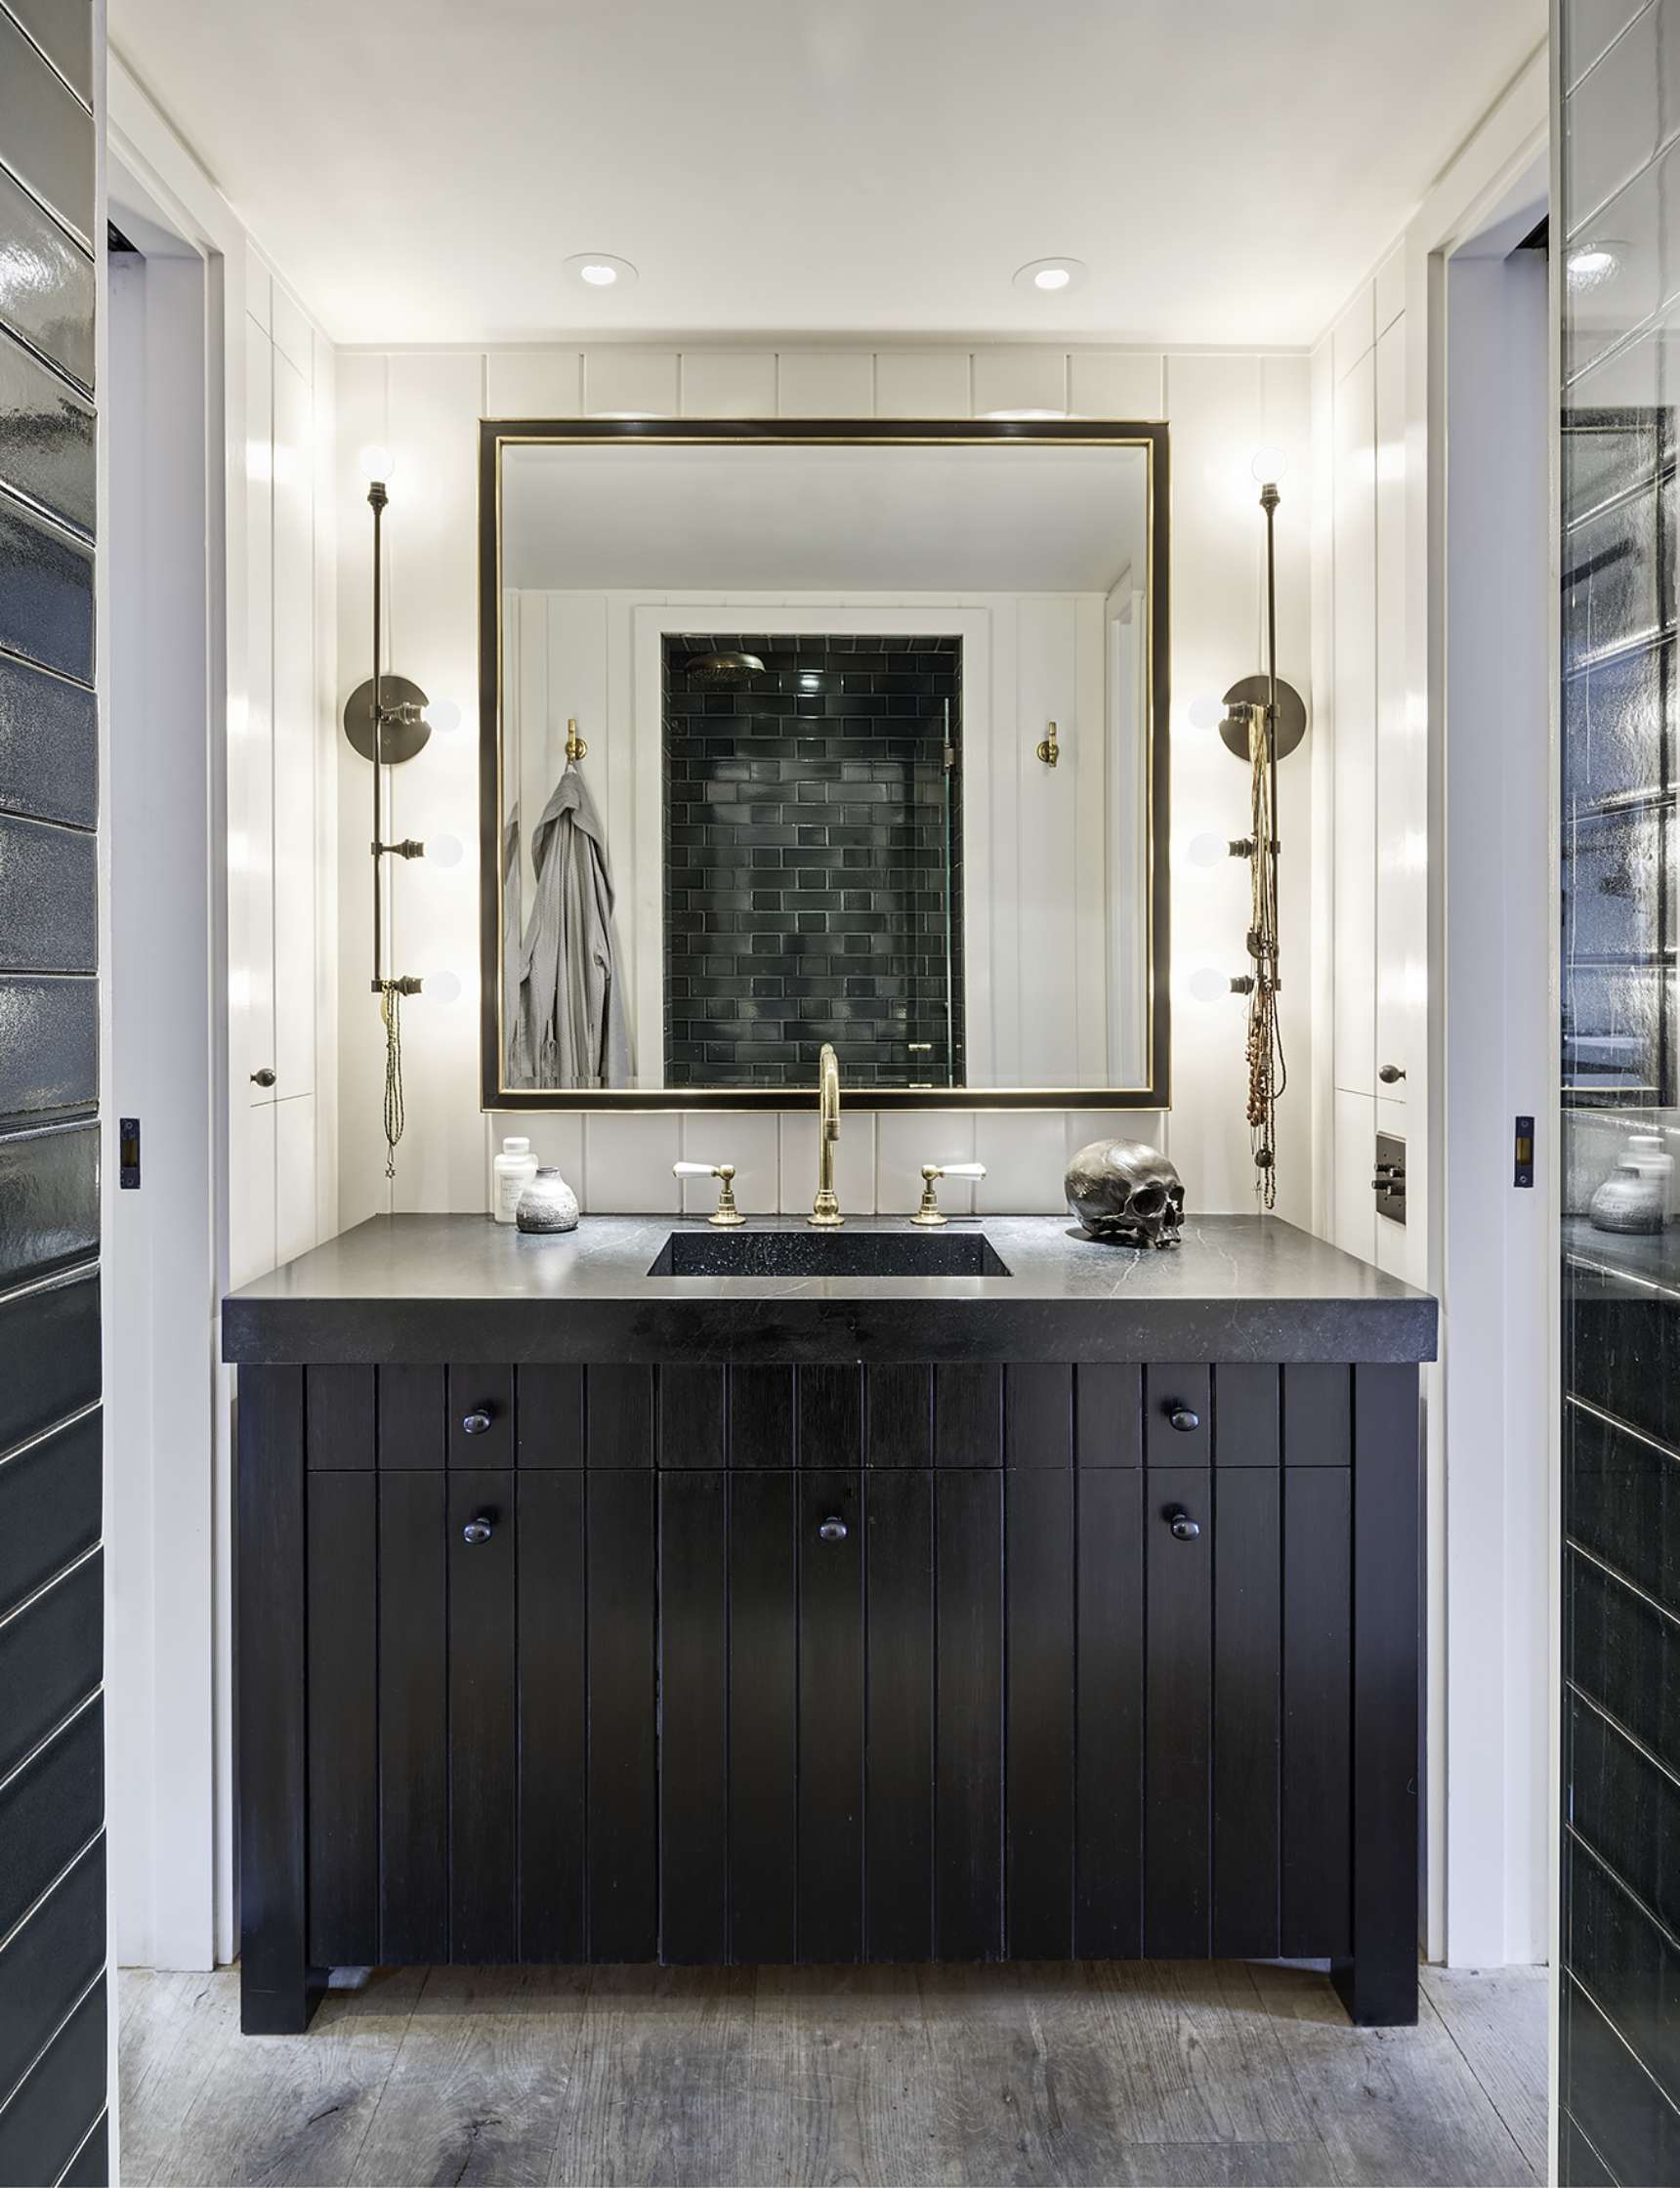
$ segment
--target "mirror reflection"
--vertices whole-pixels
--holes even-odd
[[[1092,427],[1089,440],[836,442],[552,439],[519,427],[496,436],[494,784],[499,891],[485,922],[497,958],[494,1062],[500,1093],[530,1097],[709,1091],[757,1103],[809,1097],[824,1042],[860,1097],[935,1097],[953,1088],[1086,1091],[1106,1104],[1162,1098],[1155,825],[1165,800],[1156,766],[1166,677],[1154,646],[1165,519],[1154,496],[1164,428]]]

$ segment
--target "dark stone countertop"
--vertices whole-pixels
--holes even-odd
[[[944,1235],[981,1232],[1013,1274],[987,1277],[649,1277],[647,1272],[673,1233],[708,1235],[703,1218],[586,1216],[574,1234],[531,1238],[475,1215],[412,1215],[371,1219],[232,1294],[223,1305],[223,1357],[237,1364],[491,1362],[1199,1361],[1408,1363],[1436,1356],[1435,1300],[1274,1217],[1209,1217],[1188,1225],[1180,1247],[1143,1254],[1091,1241],[1063,1216],[954,1220]],[[909,1231],[903,1218],[849,1218],[847,1234]],[[805,1230],[799,1219],[762,1218],[749,1231]]]

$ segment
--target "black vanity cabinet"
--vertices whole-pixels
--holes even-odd
[[[823,1961],[1225,1956],[1330,1957],[1356,2019],[1415,2017],[1417,1448],[1415,1367],[1239,1364],[244,1366],[239,1386],[239,1611],[245,2028],[300,2030],[323,1966],[415,1961]]]

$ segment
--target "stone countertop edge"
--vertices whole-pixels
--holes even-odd
[[[575,1234],[529,1238],[479,1215],[376,1216],[228,1296],[222,1307],[223,1359],[235,1364],[525,1363],[1178,1362],[1411,1364],[1436,1357],[1436,1300],[1275,1217],[1233,1216],[1197,1219],[1178,1247],[1145,1254],[1092,1241],[1063,1216],[957,1218],[950,1231],[982,1231],[1014,1273],[994,1278],[650,1278],[645,1273],[673,1232],[706,1233],[703,1217],[586,1216]],[[906,1231],[906,1218],[849,1218],[853,1231]],[[753,1230],[798,1229],[793,1217],[755,1220]]]

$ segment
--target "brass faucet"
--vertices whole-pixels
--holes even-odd
[[[825,1043],[820,1050],[819,1076],[819,1176],[817,1193],[808,1222],[814,1227],[839,1227],[844,1221],[834,1188],[834,1143],[838,1139],[840,1096],[838,1065],[833,1046]]]

